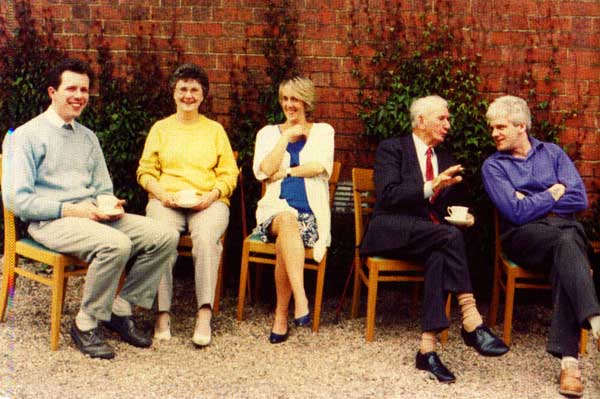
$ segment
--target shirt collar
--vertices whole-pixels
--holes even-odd
[[[430,147],[426,145],[424,141],[419,138],[418,136],[413,133],[412,135],[416,150],[418,154],[425,155],[427,151]],[[435,154],[434,148],[432,146],[432,155]]]
[[[49,106],[47,110],[44,113],[44,114],[52,125],[59,128],[62,128],[67,122],[64,121],[53,108],[52,106]],[[69,123],[75,130],[75,122],[74,120]]]

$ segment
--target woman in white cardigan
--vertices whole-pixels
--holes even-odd
[[[279,125],[269,125],[262,128],[257,135],[253,164],[253,170],[257,180],[267,180],[265,196],[259,201],[256,213],[258,225],[256,229],[263,241],[275,239],[276,249],[275,281],[277,300],[274,321],[269,339],[271,343],[284,342],[288,336],[288,308],[292,293],[294,297],[294,325],[307,327],[311,321],[307,297],[304,288],[304,246],[313,247],[314,257],[319,262],[331,240],[328,181],[333,167],[334,147],[334,129],[327,123],[312,123],[307,120],[307,114],[313,111],[315,104],[315,92],[313,83],[307,78],[297,77],[282,82],[279,87],[279,102],[286,118],[285,122]]]

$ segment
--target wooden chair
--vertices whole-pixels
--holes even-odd
[[[4,221],[4,254],[2,284],[0,291],[0,321],[5,321],[7,306],[14,296],[17,276],[21,276],[51,287],[50,328],[50,349],[55,352],[58,348],[60,332],[60,325],[68,278],[72,276],[87,274],[88,264],[82,260],[72,256],[65,255],[47,248],[29,238],[19,238],[14,214],[5,207],[3,211]],[[18,265],[20,256],[49,266],[52,273],[48,276],[36,273]]]
[[[271,242],[267,243],[262,242],[257,234],[252,234],[244,239],[242,253],[239,290],[238,296],[237,319],[239,321],[243,320],[243,314],[245,302],[245,296],[248,277],[248,269],[250,263],[261,265],[263,264],[275,266],[275,244]],[[320,320],[327,254],[323,258],[319,263],[313,261],[313,248],[306,248],[305,253],[305,269],[317,271],[317,279],[315,292],[313,322],[312,331],[318,331]],[[329,196],[330,206],[332,205],[335,191],[341,170],[341,162],[334,162],[332,173],[329,180]],[[266,185],[263,181],[263,193]]]
[[[360,256],[359,249],[364,232],[364,228],[373,210],[375,202],[375,186],[373,178],[374,173],[373,169],[353,168],[352,173],[355,225],[355,254],[353,267],[354,271],[354,284],[351,317],[356,318],[358,314],[360,299],[361,283],[366,284],[368,291],[365,340],[370,342],[374,340],[374,333],[378,282],[424,282],[424,269],[422,264],[403,260],[385,258],[377,256],[371,256],[364,259]],[[446,305],[446,315],[450,317],[451,298],[449,294]],[[441,335],[441,343],[445,344],[448,333],[446,329]],[[413,297],[415,303],[418,291],[416,285]]]
[[[502,245],[500,237],[499,219],[498,210],[494,211],[495,245],[494,268],[492,299],[487,320],[487,324],[491,327],[496,326],[499,305],[500,293],[501,289],[505,292],[504,315],[503,338],[506,345],[510,346],[511,342],[512,320],[513,316],[515,291],[517,289],[539,289],[548,290],[552,288],[548,281],[548,276],[546,273],[528,270],[521,267],[507,258],[502,251]],[[587,331],[582,328],[580,342],[580,354],[585,354],[587,345]]]

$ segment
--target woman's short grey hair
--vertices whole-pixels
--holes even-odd
[[[418,127],[418,117],[427,115],[434,109],[441,107],[447,108],[448,104],[446,100],[441,97],[437,95],[429,95],[431,96],[422,97],[417,99],[413,101],[410,107],[410,115],[412,128]]]
[[[282,100],[283,90],[288,89],[297,98],[304,102],[305,104],[306,111],[311,112],[314,110],[316,103],[316,97],[315,88],[313,82],[308,78],[298,76],[296,77],[282,81],[279,86],[278,96],[279,96],[280,105]]]
[[[486,117],[489,123],[491,123],[495,120],[504,118],[514,125],[524,124],[528,132],[531,128],[532,123],[530,110],[525,100],[519,97],[507,95],[508,96],[503,96],[496,99],[490,104],[486,113]]]

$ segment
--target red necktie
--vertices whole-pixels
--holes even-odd
[[[428,147],[426,154],[426,169],[425,173],[426,177],[426,181],[432,181],[434,178],[434,174],[432,160],[432,148]],[[429,215],[434,224],[439,224],[439,220],[434,213],[430,211]],[[430,203],[433,203],[438,192],[434,192],[433,196],[430,199]]]
[[[429,146],[426,152],[426,174],[425,172],[426,177],[426,181],[430,181],[434,179],[434,174],[432,162],[432,148],[430,147]]]

